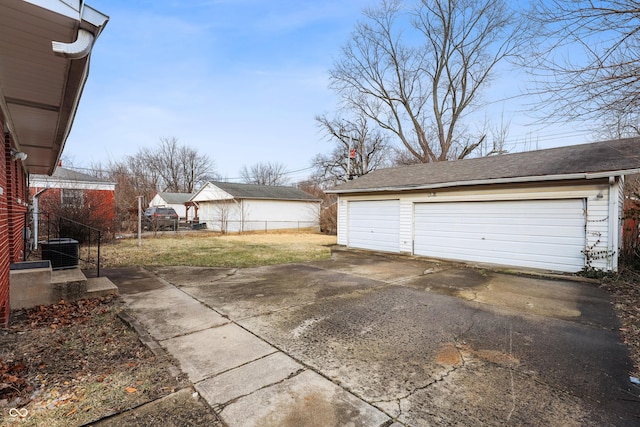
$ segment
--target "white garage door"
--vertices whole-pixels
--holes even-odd
[[[584,201],[580,199],[562,200],[483,202],[436,203],[414,204],[414,254],[439,258],[538,268],[567,272],[575,272],[582,269],[584,265],[585,231]]]
[[[399,252],[399,233],[400,209],[399,200],[386,200],[382,201],[365,201],[349,202],[348,211],[348,246],[356,248],[369,249],[390,252]]]

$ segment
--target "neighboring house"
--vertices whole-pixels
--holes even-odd
[[[0,101],[0,133],[2,137],[0,171],[0,326],[8,324],[9,315],[10,264],[24,260],[24,232],[29,190],[27,180],[28,174],[53,174],[70,131],[88,73],[91,48],[109,18],[79,0],[71,3],[58,0],[3,0],[0,4]]]
[[[350,247],[416,255],[445,259],[569,272],[577,272],[585,268],[616,271],[621,237],[624,176],[640,171],[640,139],[634,138],[488,157],[408,166],[378,170],[337,187],[329,192],[338,194],[338,244]]]
[[[173,208],[181,219],[188,220],[193,219],[197,217],[197,213],[194,206],[190,201],[190,200],[193,195],[192,193],[183,193],[159,192],[154,197],[149,204],[149,207],[169,207]],[[194,207],[194,209],[190,208]]]
[[[200,223],[206,223],[207,229],[224,232],[265,231],[271,230],[319,228],[320,199],[294,187],[282,186],[272,186],[219,182],[208,182],[190,198],[198,207]]]
[[[39,212],[34,211],[34,216],[38,213],[45,214],[58,213],[66,207],[85,207],[78,211],[87,216],[86,220],[81,222],[104,231],[113,224],[115,213],[115,183],[104,180],[69,169],[58,166],[51,176],[47,175],[33,174],[29,176],[29,186],[33,204]]]

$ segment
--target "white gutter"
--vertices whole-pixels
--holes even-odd
[[[341,190],[340,189],[326,190],[326,193],[346,194],[353,193],[384,192],[423,190],[464,186],[517,183],[534,182],[557,181],[567,180],[598,179],[617,176],[640,173],[640,168],[635,169],[592,173],[581,173],[558,175],[526,176],[517,177],[462,181],[428,184],[414,186],[392,187],[362,188]]]
[[[83,29],[79,29],[77,40],[71,43],[67,43],[52,41],[52,49],[55,55],[70,59],[79,59],[88,56],[91,51],[95,37],[92,33]]]

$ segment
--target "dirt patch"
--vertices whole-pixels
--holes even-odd
[[[435,361],[439,364],[445,366],[457,366],[461,365],[463,361],[460,353],[454,344],[450,343],[447,343],[442,345],[437,354]]]
[[[268,244],[279,244],[308,246],[309,245],[333,245],[336,241],[336,236],[314,233],[280,232],[278,233],[257,233],[235,234],[220,236],[219,239],[223,240],[253,243]]]
[[[91,423],[92,427],[148,426],[153,427],[157,426],[168,427],[201,426],[222,427],[223,425],[218,418],[192,388],[187,388],[137,408],[133,411],[129,411],[117,416],[104,419],[96,423]]]
[[[640,273],[632,270],[622,270],[619,275],[607,278],[603,280],[601,287],[607,290],[610,294],[614,310],[621,324],[619,331],[620,336],[629,349],[631,358],[634,364],[634,370],[628,374],[640,379]]]
[[[9,328],[0,331],[0,426],[78,426],[143,405],[190,385],[167,356],[156,356],[138,340],[137,335],[117,317],[122,308],[119,299],[110,297],[44,306],[13,313],[13,321]],[[175,425],[199,425],[183,422]]]
[[[101,250],[102,265],[106,268],[128,266],[188,266],[211,267],[250,267],[316,260],[327,259],[331,256],[330,245],[335,244],[335,236],[307,233],[283,233],[228,235],[221,236],[214,233],[173,233],[168,235],[145,236],[140,247],[136,239],[120,239],[114,242],[102,245]]]

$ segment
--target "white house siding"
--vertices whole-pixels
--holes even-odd
[[[415,203],[486,201],[529,200],[577,199],[585,200],[587,211],[585,229],[587,247],[592,246],[593,251],[606,251],[610,244],[608,228],[609,220],[609,184],[605,181],[598,181],[594,180],[587,183],[563,184],[542,186],[526,185],[470,187],[460,190],[438,190],[418,192],[404,192],[373,195],[355,195],[343,194],[339,195],[338,212],[338,244],[345,245],[348,241],[348,205],[350,201],[381,200],[395,198],[400,199],[400,228],[399,232],[400,252],[413,253],[414,236],[413,231],[414,217],[413,217]],[[605,269],[614,268],[612,261],[605,258],[592,261],[592,267]],[[617,190],[614,198],[618,199]]]
[[[215,231],[236,232],[241,230],[232,228],[234,224],[239,224],[240,216],[240,212],[238,204],[232,200],[227,201],[213,202],[202,202],[198,203],[199,223],[205,223],[207,229]]]
[[[346,246],[348,243],[347,234],[348,228],[347,224],[348,216],[348,201],[344,199],[338,199],[337,222],[337,244]]]
[[[610,243],[608,230],[610,226],[609,209],[609,202],[608,191],[604,191],[602,198],[590,198],[587,202],[587,214],[586,235],[587,239],[585,251],[588,259],[587,265],[599,269],[607,269],[608,265],[606,254]]]
[[[230,200],[214,202],[210,201],[198,202],[200,222],[207,223],[207,229],[218,231],[234,232],[253,231],[266,231],[286,229],[306,229],[319,227],[319,212],[320,206],[319,202],[268,200]]]
[[[232,200],[233,196],[210,183],[208,183],[190,199],[195,202],[206,202],[220,200]]]
[[[618,214],[618,224],[617,222],[618,230],[618,253],[620,252],[620,248],[622,248],[623,242],[623,228],[625,213],[624,211],[625,195],[624,189],[625,185],[625,176],[620,176],[618,182],[618,201],[619,205]],[[618,257],[615,257],[615,270],[617,270]]]
[[[272,200],[263,200],[247,199],[242,201],[242,222],[242,231],[254,231],[286,229],[298,229],[319,228],[320,202]]]

